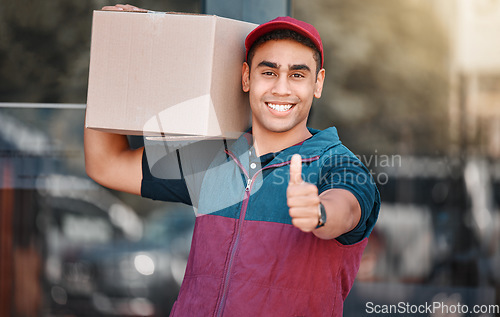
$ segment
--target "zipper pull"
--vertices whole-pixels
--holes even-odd
[[[247,185],[245,189],[246,192],[247,190],[247,193],[250,189],[250,187],[252,183],[252,179],[250,177],[247,181]]]

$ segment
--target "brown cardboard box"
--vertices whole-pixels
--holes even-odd
[[[244,38],[257,25],[216,16],[191,14],[94,11],[93,21],[86,121],[87,127],[116,133],[151,136],[190,136],[198,138],[225,137],[235,137],[249,126],[250,111],[247,95],[241,90],[241,66],[244,59]]]

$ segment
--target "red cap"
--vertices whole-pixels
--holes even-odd
[[[319,33],[314,26],[305,22],[287,16],[276,18],[266,23],[262,24],[257,27],[251,32],[248,35],[245,41],[246,54],[246,58],[248,58],[248,53],[254,42],[259,38],[265,34],[278,29],[286,29],[294,31],[310,39],[317,48],[320,53],[321,57],[321,67],[323,67],[324,60],[323,51],[323,45]]]

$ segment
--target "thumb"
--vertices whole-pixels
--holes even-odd
[[[290,184],[298,184],[303,182],[302,175],[301,176],[302,170],[302,163],[301,156],[298,154],[294,154],[292,157],[290,165]]]

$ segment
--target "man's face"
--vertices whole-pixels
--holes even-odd
[[[251,62],[251,68],[244,62],[242,74],[243,91],[249,92],[249,98],[252,111],[252,123],[254,128],[259,128],[274,132],[287,132],[293,129],[305,128],[310,109],[314,97],[319,98],[321,95],[325,73],[323,68],[316,77],[316,62],[314,58],[314,50],[293,40],[272,40],[264,43],[257,48]]]

